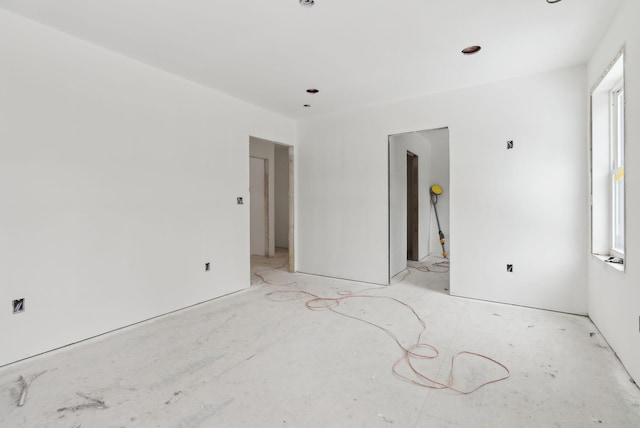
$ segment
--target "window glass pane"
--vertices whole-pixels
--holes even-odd
[[[616,181],[614,176],[613,193],[613,249],[620,253],[624,253],[624,177],[623,177]]]
[[[616,107],[615,111],[616,119],[616,128],[615,132],[616,136],[615,147],[615,159],[614,168],[620,168],[624,166],[624,91],[620,90],[616,95]]]
[[[612,137],[611,146],[611,162],[612,166],[611,175],[611,213],[612,217],[611,226],[611,249],[617,253],[624,254],[624,211],[624,131],[624,121],[625,117],[624,112],[624,86],[618,86],[618,89],[612,91],[611,132]],[[621,81],[619,85],[624,85]]]
[[[625,116],[625,111],[624,90],[621,90],[619,94],[618,101],[618,151],[619,167],[624,167],[624,140],[625,132],[624,134]]]

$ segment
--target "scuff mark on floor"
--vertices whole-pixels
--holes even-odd
[[[234,314],[226,320],[221,326],[221,327],[225,327],[232,319],[236,317],[236,314]]]
[[[213,417],[233,402],[236,400],[234,398],[230,398],[214,406],[212,405],[202,405],[201,410],[197,413],[187,418],[182,420],[178,426],[180,428],[196,428],[204,425],[202,424],[212,417]]]
[[[182,394],[182,391],[176,391],[175,393],[174,391],[173,397],[172,397],[164,403],[167,405],[171,403],[177,397],[181,394]]]
[[[225,357],[227,354],[219,354],[221,355],[210,356],[205,358],[198,361],[193,362],[187,365],[182,369],[168,375],[151,385],[151,389],[158,389],[165,386],[172,384],[178,379],[184,376],[191,375],[200,370],[207,367],[213,363]]]
[[[387,418],[382,414],[380,413],[378,413],[378,416],[382,418],[385,422],[392,424],[394,423],[393,421]]]
[[[69,407],[65,407],[57,409],[58,412],[69,411],[76,411],[83,410],[91,408],[102,409],[107,409],[108,407],[103,400],[97,399],[85,394],[79,392],[75,394],[89,401],[88,403],[84,403],[79,405]]]
[[[33,375],[30,378],[27,382],[23,376],[19,377],[18,381],[20,384],[21,388],[17,404],[18,407],[22,407],[25,404],[29,388],[33,381],[46,372],[46,370]]]

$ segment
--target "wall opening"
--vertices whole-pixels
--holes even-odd
[[[293,147],[258,138],[250,137],[250,234],[252,262],[252,273],[254,264],[262,262],[259,258],[278,258],[275,262],[279,267],[287,267],[290,272],[295,272],[294,231],[294,154]],[[261,181],[256,177],[261,175],[258,169],[261,161],[265,179]],[[258,251],[264,247],[264,251]]]
[[[443,233],[448,237],[450,232],[449,223],[449,128],[418,131],[389,136],[389,284],[392,278],[407,269],[409,261],[419,261],[431,257],[441,257],[442,250],[439,239],[438,230],[431,200],[430,189],[432,185],[437,184],[443,188],[443,194],[438,197],[438,213]],[[411,174],[415,174],[417,185],[414,191],[417,197],[415,207],[411,203],[411,191],[409,184],[413,179]],[[415,225],[411,224],[411,209],[418,219]],[[413,241],[412,232],[417,232],[417,240]],[[410,166],[415,159],[415,167]],[[447,247],[447,252],[451,254],[451,249]]]

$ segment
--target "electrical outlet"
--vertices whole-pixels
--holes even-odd
[[[210,263],[208,262],[206,263],[205,264],[205,271],[210,271]]]
[[[25,309],[24,298],[20,298],[22,299],[17,299],[12,302],[13,313],[16,314],[24,312]]]
[[[507,264],[507,272],[512,273],[513,273],[513,264]]]
[[[237,197],[237,204],[239,205],[243,205],[243,197]]]
[[[513,140],[509,140],[508,142],[507,140],[507,149],[509,150],[514,148],[514,142]]]

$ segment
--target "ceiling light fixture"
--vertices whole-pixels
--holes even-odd
[[[301,6],[308,7],[314,6],[315,2],[314,0],[299,0]]]
[[[318,89],[310,88],[312,89],[307,89],[306,92],[312,94],[316,94],[320,91]]]
[[[482,49],[480,46],[474,45],[475,46],[470,46],[466,48],[464,48],[461,52],[465,55],[470,55],[474,54],[478,52]]]

